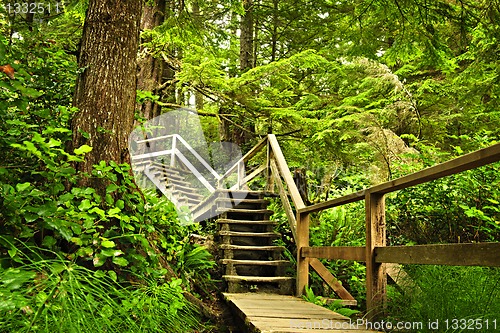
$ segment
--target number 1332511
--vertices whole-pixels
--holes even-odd
[[[20,3],[7,3],[5,6],[6,11],[10,14],[48,14],[53,12],[58,13],[61,11],[60,4],[59,2],[54,3],[56,4],[37,2],[24,2]]]

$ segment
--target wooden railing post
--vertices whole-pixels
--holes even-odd
[[[367,320],[375,320],[378,316],[383,315],[386,297],[386,290],[387,278],[385,270],[385,264],[375,263],[375,247],[386,246],[386,232],[385,209],[385,198],[384,194],[374,193],[367,191],[365,195],[366,225],[366,280],[367,294],[366,298],[367,304]]]
[[[274,190],[274,177],[272,176],[271,163],[271,159],[273,158],[273,154],[271,146],[269,140],[267,140],[267,158],[266,163],[267,167],[266,170],[266,191],[273,192]]]
[[[297,225],[297,267],[296,290],[296,294],[299,298],[304,294],[305,288],[308,284],[309,276],[309,258],[302,257],[302,247],[309,247],[309,236],[310,218],[309,213],[297,213],[297,219],[296,217]]]

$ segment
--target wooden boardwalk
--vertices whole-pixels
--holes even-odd
[[[223,293],[224,297],[232,309],[246,324],[250,332],[275,333],[303,333],[324,332],[349,333],[376,332],[374,331],[366,330],[363,325],[358,325],[357,320],[352,321],[346,317],[322,307],[305,301],[297,297],[272,294],[250,293]]]

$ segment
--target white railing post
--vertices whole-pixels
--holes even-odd
[[[176,148],[176,140],[177,136],[175,134],[172,138],[172,143],[171,156],[170,167],[175,167]]]

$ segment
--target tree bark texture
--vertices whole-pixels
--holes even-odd
[[[253,61],[254,24],[253,11],[253,0],[243,0],[243,4],[245,12],[244,16],[242,16],[240,24],[240,69],[243,71],[247,70],[253,67],[254,62]]]
[[[164,66],[164,61],[159,58],[155,58],[148,53],[145,49],[141,48],[140,52],[140,56],[138,60],[138,65],[139,71],[137,81],[137,90],[150,91],[155,95],[159,95],[158,89],[162,82],[162,77]],[[164,15],[166,8],[166,0],[157,0],[153,5],[147,4],[144,7],[141,22],[141,31],[152,29],[160,25],[164,22]],[[159,105],[151,101],[146,101],[138,106],[142,116],[148,120],[160,115],[161,109]]]
[[[112,160],[121,163],[129,161],[128,146],[128,137],[133,127],[136,93],[136,65],[142,4],[141,0],[90,0],[83,32],[79,62],[80,74],[77,80],[73,104],[79,109],[72,122],[74,149],[86,143],[94,149],[86,155],[85,162],[79,163],[76,167],[79,171],[90,172],[94,164],[98,164],[100,160],[108,161]],[[99,180],[88,179],[80,186],[91,186],[97,188],[103,188]]]

